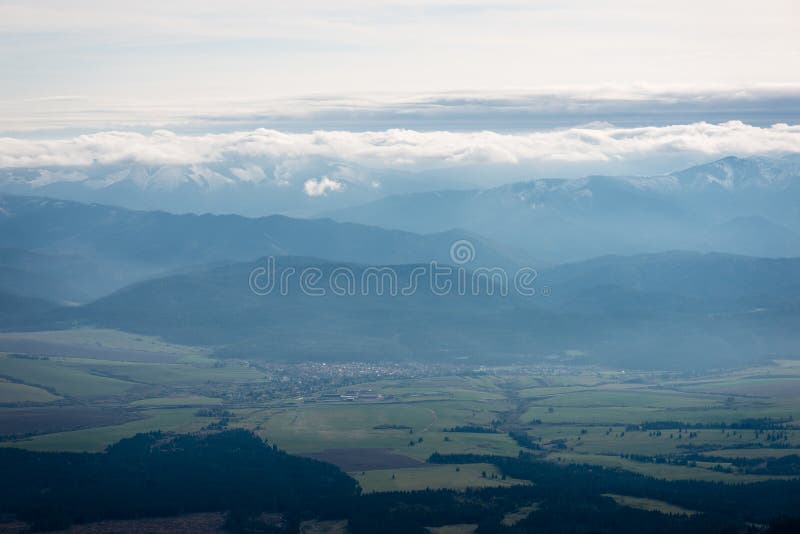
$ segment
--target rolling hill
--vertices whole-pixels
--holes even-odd
[[[386,266],[398,279],[397,294],[378,293],[375,279],[370,278],[365,292],[360,284],[374,268],[358,264],[344,264],[308,258],[278,257],[275,278],[288,271],[292,273],[285,291],[276,288],[266,296],[254,293],[250,286],[253,269],[265,266],[264,262],[229,263],[137,283],[87,305],[47,312],[36,319],[39,327],[99,326],[161,336],[169,341],[211,345],[218,355],[279,360],[417,360],[491,362],[573,361],[578,353],[580,361],[640,368],[695,369],[738,364],[776,355],[795,355],[800,342],[800,259],[775,260],[725,255],[676,252],[653,255],[605,258],[543,270],[535,279],[535,296],[525,296],[511,289],[502,297],[497,279],[493,295],[484,286],[458,294],[458,271],[441,278],[454,284],[449,292],[437,295],[428,276],[421,277],[416,291],[402,294],[418,265]],[[344,267],[357,283],[353,292],[336,293],[343,280],[333,280],[332,274]],[[303,290],[300,280],[309,269],[315,273],[311,285],[326,292],[320,297]],[[465,271],[468,281],[474,272]]]
[[[294,255],[322,257],[335,260],[369,263],[449,262],[451,243],[467,238],[477,250],[476,264],[508,266],[519,264],[520,260],[475,233],[456,230],[426,235],[349,223],[338,223],[328,219],[298,219],[281,216],[250,218],[233,215],[179,215],[162,212],[135,211],[115,207],[43,198],[5,195],[0,200],[0,287],[13,287],[22,294],[53,300],[86,302],[132,282],[193,266],[222,261],[243,261],[267,255]]]

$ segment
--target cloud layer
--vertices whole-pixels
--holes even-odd
[[[305,158],[320,158],[380,168],[408,170],[491,163],[514,164],[529,162],[601,162],[640,159],[678,153],[695,153],[709,156],[770,154],[800,152],[800,125],[775,124],[769,127],[759,127],[735,121],[717,124],[701,123],[658,127],[621,128],[603,125],[515,134],[482,131],[478,132],[420,131],[397,129],[363,132],[341,131],[317,131],[310,133],[290,133],[267,129],[218,134],[180,135],[160,129],[148,135],[134,132],[111,131],[53,140],[0,138],[0,168],[71,167],[118,164],[175,165],[221,162],[229,159],[287,161]],[[266,177],[256,166],[236,166],[235,174],[245,181],[258,181]]]
[[[120,100],[108,98],[97,101],[84,95],[0,100],[0,135],[41,136],[53,131],[60,136],[70,131],[82,133],[116,130],[146,132],[161,128],[183,133],[217,133],[255,129],[268,125],[272,129],[299,132],[318,130],[376,131],[394,128],[416,130],[527,132],[538,130],[573,127],[594,122],[607,122],[623,127],[662,126],[700,122],[720,123],[736,119],[758,127],[779,123],[800,123],[800,85],[653,85],[649,84],[615,85],[602,84],[589,86],[542,86],[535,89],[491,91],[454,91],[423,93],[343,93],[309,94],[278,98],[201,98],[161,99],[157,104],[147,99]]]

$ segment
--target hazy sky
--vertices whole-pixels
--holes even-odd
[[[797,0],[588,0],[469,2],[453,0],[379,2],[362,0],[221,1],[193,0],[0,0],[0,168],[90,164],[94,162],[203,163],[234,157],[272,158],[279,165],[315,156],[367,166],[405,170],[473,164],[548,165],[547,172],[578,165],[581,171],[650,172],[722,156],[800,152],[800,9]]]
[[[631,85],[731,86],[798,82],[800,9],[796,0],[629,0],[588,0],[469,2],[450,0],[419,1],[313,0],[272,1],[58,0],[0,0],[0,97],[6,101],[50,97],[82,97],[97,102],[125,100],[171,102],[182,99],[246,98],[320,93],[425,92],[448,90],[505,90],[564,86]]]

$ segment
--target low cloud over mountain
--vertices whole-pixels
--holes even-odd
[[[366,132],[321,130],[310,133],[291,133],[267,129],[219,134],[179,135],[167,130],[157,130],[150,134],[116,131],[102,132],[65,139],[46,140],[9,138],[0,138],[0,168],[60,167],[82,167],[94,165],[135,164],[144,165],[186,165],[221,162],[227,158],[288,160],[317,157],[383,168],[414,170],[431,167],[492,163],[517,163],[541,161],[600,162],[615,159],[654,157],[661,153],[677,151],[710,155],[738,154],[743,155],[791,152],[800,152],[800,126],[777,124],[767,127],[751,126],[738,120],[715,124],[703,122],[683,125],[621,128],[603,124],[526,133],[423,131],[396,129]]]

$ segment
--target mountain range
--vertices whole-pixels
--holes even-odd
[[[45,198],[1,195],[0,204],[0,288],[22,290],[30,296],[57,301],[85,302],[138,280],[179,269],[221,261],[249,260],[266,255],[281,256],[286,255],[323,257],[327,259],[371,264],[427,262],[450,262],[450,247],[455,241],[468,239],[477,252],[476,265],[512,267],[522,261],[485,239],[470,232],[455,230],[423,235],[325,219],[296,219],[278,215],[259,218],[248,218],[236,215],[202,215],[139,211],[109,206]]]
[[[800,342],[800,269],[797,158],[725,159],[662,177],[592,177],[575,180],[535,180],[483,190],[455,190],[392,196],[357,207],[331,212],[332,218],[301,219],[278,215],[259,217],[146,211],[59,199],[5,194],[0,197],[0,329],[54,329],[95,326],[158,336],[170,341],[208,346],[219,356],[284,360],[373,360],[422,359],[480,364],[504,361],[582,361],[622,367],[688,369],[729,366],[760,359],[795,355]],[[437,293],[428,274],[418,277],[416,291],[394,295],[373,291],[338,294],[330,275],[343,268],[355,281],[385,282],[384,275],[396,276],[400,285],[435,265],[452,269],[440,281],[454,285],[477,279],[477,291]],[[292,289],[261,295],[252,288],[252,275],[272,262],[291,276]],[[536,293],[529,295],[514,286],[519,268],[527,271]],[[326,293],[312,297],[296,285],[306,275]]]
[[[289,256],[277,258],[276,273],[291,271],[295,276],[286,291],[260,295],[249,286],[253,270],[265,265],[265,260],[226,263],[136,283],[86,305],[46,310],[28,323],[35,328],[101,327],[159,336],[170,341],[210,346],[220,356],[288,361],[419,360],[481,364],[505,362],[581,362],[635,368],[697,369],[729,366],[766,358],[792,355],[800,343],[800,259],[766,259],[716,254],[675,252],[627,257],[611,256],[545,270],[538,274],[533,297],[512,289],[504,297],[497,286],[461,295],[454,289],[442,295],[432,291],[429,277],[422,277],[416,291],[378,294],[377,285],[359,286],[351,293],[335,293],[334,269],[347,269],[356,281],[362,281],[371,266]],[[387,265],[403,289],[421,265]],[[304,292],[299,284],[300,273],[310,269],[320,273],[313,286],[326,294],[317,296]],[[455,271],[444,277],[455,286],[458,275]]]
[[[431,171],[423,174],[386,169],[368,169],[350,162],[340,162],[310,157],[286,161],[277,161],[267,158],[246,159],[230,156],[222,161],[199,164],[146,165],[142,164],[102,164],[24,168],[0,168],[0,192],[13,195],[50,197],[81,202],[107,204],[139,210],[160,210],[176,213],[234,213],[251,217],[258,217],[277,213],[294,216],[311,216],[322,211],[331,210],[375,200],[388,195],[435,189],[432,184],[454,187],[465,182],[464,175],[442,171]]]
[[[276,214],[305,217],[322,217],[425,234],[461,228],[532,254],[538,262],[561,263],[609,253],[631,254],[681,249],[779,257],[798,255],[800,246],[800,156],[793,154],[777,157],[727,158],[662,175],[648,176],[593,176],[555,179],[528,166],[470,165],[404,172],[396,170],[368,168],[349,162],[320,158],[306,158],[284,161],[228,155],[219,161],[186,165],[103,164],[0,169],[0,193],[53,198],[118,206],[130,209],[176,213],[236,214],[255,218]],[[530,173],[540,178],[524,180]]]
[[[418,232],[433,232],[454,226],[477,232],[495,241],[523,251],[543,265],[581,260],[604,254],[634,254],[676,249],[774,257],[800,256],[800,159],[788,156],[780,159],[731,157],[664,176],[646,177],[616,176],[592,176],[581,179],[537,180],[510,184],[490,189],[437,191],[391,196],[359,206],[338,210],[328,214],[334,219]]]

